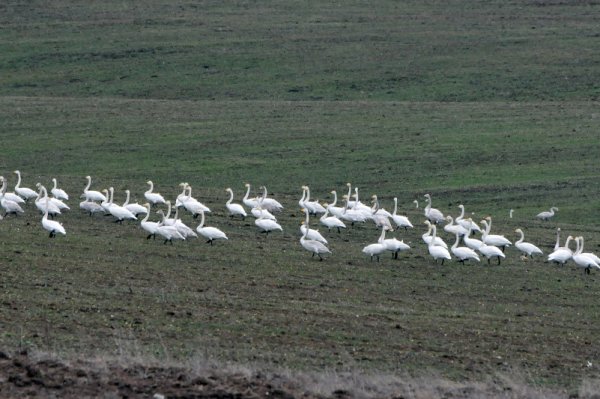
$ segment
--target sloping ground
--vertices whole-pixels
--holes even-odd
[[[265,373],[227,366],[220,369],[213,365],[196,368],[151,365],[119,360],[79,360],[65,361],[46,356],[31,355],[24,351],[14,354],[0,351],[0,397],[49,397],[72,398],[90,397],[167,398],[371,398],[477,398],[489,397],[506,398],[598,397],[593,383],[587,382],[575,393],[535,388],[508,376],[497,376],[484,383],[455,383],[439,378],[402,378],[387,376],[363,376],[355,374],[342,374],[298,375]]]

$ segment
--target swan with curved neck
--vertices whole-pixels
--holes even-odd
[[[56,221],[48,219],[49,198],[45,187],[41,186],[42,191],[43,189],[46,204],[45,205],[46,210],[42,219],[42,224],[43,228],[49,232],[49,237],[51,238],[55,237],[57,233],[61,234],[66,235],[66,231],[62,225],[62,224]]]
[[[123,204],[122,207],[126,208],[128,210],[133,214],[136,216],[140,214],[147,214],[148,212],[147,208],[137,203],[129,203],[130,199],[130,190],[126,189],[128,190],[125,190],[126,196],[126,200]]]
[[[154,240],[156,236],[156,231],[160,224],[160,222],[152,222],[148,221],[150,214],[150,203],[146,203],[143,205],[147,211],[143,219],[141,220],[140,224],[143,229],[148,233],[147,239],[150,239],[152,236]]]
[[[327,205],[326,207],[332,215],[333,216],[339,219],[340,218],[344,211],[344,207],[340,207],[336,206],[337,202],[337,193],[334,189],[333,191],[332,189],[331,194],[333,194],[334,198],[332,203]]]
[[[433,227],[432,223],[428,220],[423,223],[428,226],[428,231],[422,235],[422,238],[424,242],[428,245],[433,242],[436,246],[441,246],[447,249],[448,248],[446,243],[439,237],[433,237],[432,235]]]
[[[241,204],[233,203],[232,202],[234,198],[234,196],[233,192],[231,188],[226,188],[228,189],[224,190],[230,194],[229,200],[226,203],[226,207],[228,210],[231,217],[237,216],[241,216],[244,220],[247,215],[247,214],[245,210]]]
[[[386,227],[382,227],[382,231],[377,243],[370,244],[366,246],[362,249],[362,252],[370,256],[371,261],[373,261],[373,258],[376,257],[378,263],[380,260],[380,255],[386,251],[387,249],[384,243],[386,231]]]
[[[431,222],[436,224],[444,221],[444,216],[442,212],[435,208],[432,208],[432,200],[430,194],[424,194],[425,199],[426,197],[427,205],[424,210],[424,214]]]
[[[432,225],[432,239],[428,246],[428,250],[430,254],[434,259],[434,261],[436,264],[438,259],[442,259],[441,265],[443,265],[446,259],[450,260],[451,258],[450,254],[446,248],[442,246],[435,244],[437,228],[435,225]]]
[[[537,218],[543,221],[547,221],[555,215],[555,211],[559,211],[557,207],[551,207],[549,211],[540,212],[540,213],[536,215],[536,219]]]
[[[533,258],[534,255],[541,255],[543,254],[542,250],[533,244],[528,242],[524,242],[524,232],[519,228],[514,231],[520,235],[520,239],[515,242],[515,247],[526,255]]]
[[[324,225],[330,230],[332,228],[337,228],[338,234],[342,233],[341,232],[340,228],[346,228],[346,226],[338,217],[334,216],[328,216],[330,209],[329,207],[326,207],[326,212],[320,218],[320,222]]]
[[[202,236],[206,238],[208,243],[212,246],[214,240],[221,239],[228,240],[228,238],[224,232],[219,229],[215,227],[204,227],[205,218],[205,214],[202,210],[201,215],[201,223],[197,226],[196,231]]]
[[[568,236],[564,246],[557,249],[548,256],[547,260],[560,264],[565,264],[568,260],[572,258],[573,252],[569,247],[570,240],[574,240],[572,236]]]
[[[149,188],[144,194],[145,197],[151,205],[161,204],[165,204],[165,200],[163,196],[159,193],[155,193],[153,192],[154,188],[154,183],[150,180],[148,180],[147,183],[149,186]]]
[[[466,230],[469,231],[469,235],[472,232],[478,232],[482,233],[480,228],[476,223],[471,220],[467,222],[467,219],[464,219],[465,212],[465,208],[463,204],[459,204],[458,206],[461,210],[461,214],[455,219],[455,222],[460,225]]]
[[[600,264],[592,257],[582,253],[583,249],[582,236],[575,237],[577,248],[575,252],[572,257],[572,258],[578,267],[583,268],[586,274],[590,274],[590,269],[593,267],[600,270]]]
[[[501,248],[503,252],[507,246],[512,245],[511,241],[507,239],[502,235],[489,234],[491,230],[492,224],[492,220],[489,216],[480,222],[485,226],[485,231],[482,237],[482,241],[486,244],[496,246]]]
[[[470,260],[474,260],[478,262],[480,261],[480,259],[476,252],[472,249],[468,247],[458,247],[461,235],[455,234],[456,238],[455,243],[452,245],[451,250],[452,254],[457,258],[459,262],[464,264],[464,262]]]
[[[6,197],[6,185],[3,177],[0,175],[0,179],[4,183],[0,189],[0,205],[5,211],[4,218],[9,214],[13,214],[17,215],[24,212],[20,205],[16,202]]]
[[[251,209],[257,207],[259,202],[257,198],[249,198],[249,197],[251,186],[249,183],[245,183],[246,191],[245,195],[243,198],[242,202]]]
[[[0,192],[4,193],[3,194],[3,197],[7,200],[12,201],[18,204],[24,204],[25,202],[23,198],[16,194],[11,192],[7,192],[7,183],[6,179],[2,176],[0,176],[2,181],[2,187],[0,188]]]
[[[103,202],[107,201],[107,200],[106,196],[98,191],[88,189],[91,187],[91,176],[87,175],[89,176],[86,176],[87,182],[87,184],[83,191],[82,197],[90,201],[99,201]]]
[[[392,214],[392,219],[397,226],[401,228],[402,228],[403,226],[406,231],[409,227],[412,228],[414,227],[410,221],[407,216],[399,215],[397,213],[398,204],[398,200],[397,197],[394,197],[394,210]]]
[[[53,186],[51,190],[52,195],[56,198],[60,200],[65,200],[65,201],[69,200],[69,197],[67,193],[63,190],[59,188],[58,187],[56,178],[52,178]]]
[[[313,258],[315,254],[318,255],[320,261],[324,260],[323,259],[322,254],[332,253],[326,246],[323,242],[316,240],[308,238],[309,231],[313,230],[309,228],[309,212],[305,207],[304,211],[305,215],[305,229],[303,234],[300,239],[300,242],[303,248],[312,253]]]
[[[19,170],[15,170],[14,173],[17,174],[17,183],[15,186],[14,190],[16,194],[24,198],[26,202],[30,199],[35,198],[37,198],[37,192],[29,188],[25,187],[20,187],[21,181],[21,175]]]
[[[114,192],[114,188],[110,186],[109,190],[110,194],[110,198],[109,202],[108,207],[109,212],[116,218],[115,223],[122,224],[123,220],[137,220],[136,216],[132,212],[125,208],[119,205],[113,203]]]

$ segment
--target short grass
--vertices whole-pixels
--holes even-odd
[[[599,378],[598,273],[585,277],[575,266],[557,267],[540,260],[522,261],[512,247],[503,265],[434,265],[421,241],[423,193],[432,193],[435,207],[456,216],[460,202],[477,218],[492,215],[495,231],[514,239],[517,226],[547,253],[553,246],[557,226],[566,234],[584,234],[588,250],[597,250],[600,240],[598,225],[598,97],[597,5],[586,2],[473,2],[352,2],[342,5],[317,2],[204,3],[144,2],[144,6],[110,1],[86,4],[61,1],[0,4],[0,172],[14,185],[13,169],[21,169],[24,185],[49,184],[53,176],[72,196],[72,211],[60,217],[69,235],[50,240],[41,228],[40,217],[29,204],[24,216],[0,221],[1,263],[0,344],[62,353],[146,355],[176,361],[207,355],[221,360],[295,369],[424,374],[439,373],[447,378],[484,380],[498,372],[517,372],[531,383],[575,389],[581,380]],[[369,262],[360,249],[379,237],[372,225],[359,225],[340,234],[326,232],[334,254],[322,263],[310,258],[298,243],[300,185],[309,184],[314,198],[331,201],[331,189],[344,194],[347,181],[359,187],[363,201],[376,193],[387,209],[398,196],[401,212],[411,217],[416,229],[392,233],[414,247],[398,261]],[[118,202],[129,188],[138,202],[151,178],[159,191],[173,199],[182,180],[192,184],[195,195],[213,209],[206,222],[224,229],[231,239],[211,247],[198,240],[170,245],[147,239],[135,222],[116,226],[108,217],[84,215],[76,208],[88,173],[96,190],[114,185]],[[284,234],[258,235],[252,220],[229,220],[225,212],[226,187],[232,187],[239,202],[246,182],[253,184],[253,195],[262,184],[287,207],[280,217]],[[533,215],[554,205],[560,209],[552,223],[537,222]],[[183,220],[194,228],[197,222],[184,213]]]

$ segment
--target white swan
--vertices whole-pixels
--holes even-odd
[[[232,203],[234,196],[233,192],[231,188],[226,188],[228,189],[224,190],[230,194],[230,198],[229,199],[226,203],[226,207],[228,210],[231,217],[237,216],[241,216],[244,220],[247,215],[246,211],[245,210],[241,204],[233,203]]]
[[[266,186],[262,186],[263,191],[263,195],[261,201],[261,205],[262,207],[270,212],[281,212],[283,209],[283,205],[273,198],[268,198],[267,195],[267,190]]]
[[[580,254],[591,258],[597,263],[600,264],[600,257],[599,257],[593,253],[589,252],[583,252],[584,248],[584,237],[582,236],[579,237],[581,247],[580,250]]]
[[[148,234],[147,239],[151,237],[155,238],[156,234],[156,231],[160,225],[160,222],[154,222],[148,221],[150,214],[150,204],[146,202],[143,206],[145,207],[147,211],[144,218],[141,220],[140,225]]]
[[[425,194],[424,197],[425,197],[427,202],[427,206],[425,207],[424,212],[425,217],[431,221],[433,223],[437,224],[444,221],[444,216],[442,212],[435,208],[432,208],[432,202],[430,194]]]
[[[155,233],[159,235],[165,239],[163,244],[170,242],[173,246],[173,240],[185,240],[185,237],[179,232],[175,226],[170,225],[166,225],[161,221],[159,225],[156,229]],[[166,217],[162,209],[156,212],[161,215],[164,222]]]
[[[408,218],[408,217],[400,215],[397,214],[398,202],[398,201],[397,197],[394,197],[394,210],[392,214],[392,219],[396,225],[400,228],[404,227],[406,231],[409,227],[412,228],[414,227]]]
[[[502,235],[489,234],[491,229],[492,224],[492,220],[489,216],[480,222],[485,227],[485,231],[482,237],[482,241],[486,244],[496,246],[501,248],[503,252],[507,246],[512,245],[511,241],[507,239]]]
[[[462,225],[458,224],[454,224],[454,220],[453,220],[452,216],[448,215],[445,219],[449,222],[443,227],[444,231],[445,231],[453,235],[457,234],[461,236],[463,235],[467,235],[471,232],[469,230],[465,229]]]
[[[136,216],[140,214],[147,214],[148,212],[147,208],[137,203],[133,203],[131,204],[129,203],[130,199],[130,190],[125,190],[126,196],[126,200],[123,204],[122,207],[126,208],[128,210]]]
[[[37,198],[37,192],[29,188],[25,187],[20,187],[21,181],[21,175],[19,170],[15,170],[14,173],[17,174],[18,181],[14,188],[15,193],[23,198],[27,201],[33,198]]]
[[[543,254],[542,250],[533,244],[532,243],[524,242],[524,232],[519,228],[514,231],[520,235],[520,239],[515,242],[515,247],[520,251],[529,256],[533,258],[533,255],[541,255]]]
[[[12,201],[18,204],[24,204],[25,200],[20,196],[16,194],[11,192],[7,192],[7,180],[2,176],[0,176],[0,180],[2,181],[2,187],[0,188],[0,192],[2,192],[5,199],[11,201]]]
[[[7,198],[5,193],[6,187],[5,183],[0,190],[0,205],[5,211],[4,218],[9,214],[13,214],[17,215],[20,213],[24,213],[24,211],[18,203],[12,200]]]
[[[43,192],[44,190],[46,204],[45,208],[46,210],[42,219],[42,224],[43,228],[49,232],[49,237],[52,238],[56,236],[56,232],[61,234],[66,235],[66,231],[62,224],[56,221],[52,220],[48,220],[48,216],[49,200],[46,189],[42,186]]]
[[[327,242],[324,243],[321,241],[308,238],[309,231],[315,231],[306,227],[303,234],[300,239],[300,242],[303,248],[312,253],[313,258],[315,254],[319,256],[319,260],[323,261],[322,254],[332,253],[325,245]],[[308,227],[309,225],[309,212],[305,207],[304,211],[305,215],[305,226]]]
[[[245,195],[242,200],[242,201],[245,205],[251,209],[257,207],[258,205],[258,197],[250,198],[249,197],[251,185],[249,183],[245,183],[246,191]]]
[[[441,246],[447,249],[448,247],[446,243],[440,238],[442,237],[434,237],[431,235],[434,227],[429,220],[428,220],[423,223],[428,226],[428,231],[422,235],[422,238],[424,242],[428,245],[433,241],[435,245],[440,246]]]
[[[267,236],[269,232],[276,230],[283,231],[282,227],[275,220],[269,219],[263,217],[259,217],[259,218],[255,220],[255,225],[264,232],[265,232]]]
[[[57,179],[52,177],[53,187],[51,190],[51,194],[56,198],[60,200],[63,200],[68,201],[69,197],[67,193],[63,190],[57,187]]]
[[[276,217],[267,210],[262,207],[262,201],[263,197],[260,197],[258,200],[257,206],[251,209],[251,213],[255,218],[260,219],[266,219],[271,220],[276,222]]]
[[[389,218],[389,217],[393,216],[389,212],[379,209],[379,203],[376,195],[373,195],[372,198],[373,203],[373,207],[371,208],[371,212],[370,217],[373,221],[377,227],[387,227],[388,230],[393,231],[393,227]]]
[[[197,218],[201,212],[207,213],[211,213],[211,209],[206,206],[194,198],[192,196],[192,188],[190,184],[185,183],[185,188],[187,191],[187,195],[180,200],[184,208],[193,214],[193,218]]]
[[[330,211],[330,207],[328,205],[326,208],[326,212],[320,218],[320,222],[324,225],[330,230],[332,228],[337,228],[338,233],[341,233],[341,228],[346,228],[346,226],[338,217],[334,216],[328,216],[328,215]]]
[[[308,209],[309,213],[316,215],[320,213],[325,213],[325,208],[317,201],[310,201],[310,188],[306,185],[302,187],[304,191],[305,189],[306,195],[304,202],[303,200],[304,208]]]
[[[95,213],[104,213],[104,208],[99,204],[93,201],[87,199],[81,202],[80,203],[80,209],[84,210],[84,211],[89,213],[90,217],[91,216]]]
[[[152,205],[161,204],[165,204],[165,200],[163,196],[161,194],[153,192],[154,188],[154,183],[150,180],[148,180],[147,183],[150,187],[149,188],[144,194],[144,195],[148,202]]]
[[[547,221],[555,215],[555,211],[559,211],[557,207],[552,207],[551,206],[550,211],[543,211],[536,215],[536,218],[541,219],[539,220]]]
[[[575,239],[577,246],[576,250],[572,257],[577,266],[584,269],[585,274],[590,274],[590,270],[592,267],[600,269],[600,264],[592,257],[582,254],[583,247],[580,243],[582,237],[580,236]]]
[[[196,231],[202,236],[207,239],[207,243],[211,243],[209,244],[212,245],[214,240],[221,239],[228,240],[228,238],[224,232],[219,229],[215,227],[204,227],[205,215],[203,211],[201,213],[201,220],[199,225],[197,226]]]
[[[382,232],[379,238],[377,243],[367,245],[367,246],[363,247],[362,252],[370,256],[371,262],[373,259],[373,257],[376,257],[378,263],[380,260],[380,255],[384,253],[387,249],[383,242],[385,239],[386,227],[382,227]]]
[[[499,265],[501,261],[501,258],[505,258],[504,252],[496,246],[491,244],[486,244],[486,239],[488,235],[489,230],[486,219],[481,221],[481,222],[484,227],[484,232],[482,238],[483,244],[477,250],[488,259],[488,263],[489,265],[492,257],[496,257]]]
[[[438,259],[442,259],[442,266],[447,258],[449,261],[451,258],[450,254],[446,247],[441,246],[435,244],[436,234],[437,229],[435,225],[432,225],[432,239],[428,245],[428,250],[431,256],[434,258],[434,261],[436,264]]]
[[[56,215],[61,214],[61,210],[57,205],[52,202],[49,197],[47,202],[45,197],[48,197],[46,189],[38,182],[36,185],[39,191],[37,195],[38,195],[37,199],[34,202],[39,211],[43,214],[48,210],[49,216],[53,217]],[[42,197],[42,193],[44,193],[44,197]]]
[[[137,220],[137,218],[132,212],[125,208],[113,202],[114,192],[114,188],[110,186],[109,190],[110,194],[110,198],[108,208],[109,213],[115,217],[115,223],[122,224],[123,220]]]
[[[474,238],[470,238],[469,235],[465,235],[463,238],[465,245],[473,250],[477,250],[483,245],[483,241]],[[469,218],[465,220],[474,224],[471,218]],[[467,229],[472,231],[472,230],[471,226]]]
[[[470,232],[477,232],[481,233],[481,229],[476,223],[471,220],[468,220],[464,218],[465,210],[465,208],[463,204],[459,204],[458,206],[461,210],[461,214],[457,217],[456,216],[455,222],[460,225],[465,229]]]
[[[353,227],[355,222],[365,222],[366,220],[365,214],[361,212],[354,209],[349,208],[349,202],[346,195],[342,198],[345,200],[345,204],[344,211],[341,216],[341,219],[351,223]]]
[[[91,185],[91,176],[87,175],[89,176],[86,176],[87,182],[87,184],[83,191],[83,193],[81,197],[86,199],[90,201],[103,201],[101,202],[107,201],[107,200],[106,196],[98,191],[93,190],[89,190],[89,189]]]
[[[554,251],[558,250],[560,247],[560,236],[561,228],[559,227],[558,226],[557,231],[556,242],[554,247]]]
[[[343,214],[345,208],[336,206],[337,202],[337,193],[334,189],[330,193],[334,195],[334,199],[332,203],[326,206],[327,210],[328,209],[332,216],[336,217],[336,218],[340,219],[342,214]]]
[[[509,218],[511,219],[513,218],[514,210],[515,209],[510,209],[509,212]]]
[[[394,236],[394,238],[387,239],[384,237],[380,238],[382,244],[385,246],[386,250],[392,252],[392,259],[398,259],[398,252],[410,250],[410,246],[404,243],[403,240],[397,240]]]
[[[324,244],[328,244],[327,240],[322,236],[318,230],[312,229],[308,227],[309,226],[305,224],[305,221],[303,221],[300,226],[300,231],[302,236],[306,235],[307,239],[311,240],[318,241]],[[307,211],[305,207],[305,212]]]
[[[383,208],[380,207],[380,204],[377,195],[373,194],[375,195],[372,195],[372,200],[373,204],[372,208],[371,208],[374,215],[382,215],[388,218],[389,218],[393,217],[391,216],[393,215]]]
[[[465,261],[472,260],[480,261],[480,259],[476,252],[472,249],[468,247],[458,247],[461,236],[460,234],[455,234],[456,238],[455,243],[452,245],[451,250],[452,254],[457,258],[459,262],[464,264]]]
[[[566,240],[565,245],[556,249],[550,254],[548,256],[547,260],[555,263],[564,265],[568,260],[572,258],[573,252],[569,247],[570,240],[574,240],[572,236],[568,236]]]

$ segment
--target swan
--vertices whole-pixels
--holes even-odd
[[[310,201],[310,188],[306,185],[302,187],[304,191],[305,189],[306,195],[304,202],[303,200],[304,208],[308,209],[309,213],[316,215],[320,213],[325,213],[325,208],[317,201]]]
[[[370,217],[373,221],[377,227],[381,227],[385,226],[388,230],[393,231],[393,227],[389,219],[392,215],[388,212],[384,210],[380,214],[379,203],[375,194],[372,197],[373,204],[373,208],[372,206],[371,211]]]
[[[509,212],[509,218],[512,219],[513,217],[514,209],[510,209]]]
[[[126,196],[126,200],[123,204],[122,207],[126,208],[128,210],[136,216],[140,214],[147,214],[148,212],[147,208],[137,203],[133,203],[131,204],[129,203],[130,197],[130,190],[125,190]]]
[[[414,199],[416,200],[413,200],[413,202],[415,205],[415,209],[418,209],[419,208],[419,204],[418,200]]]
[[[482,238],[482,245],[478,249],[479,252],[485,256],[488,260],[489,265],[492,257],[496,257],[499,265],[501,261],[500,258],[505,258],[504,252],[496,246],[489,243],[486,243],[486,239],[489,231],[489,227],[486,220],[482,220],[481,222],[484,227],[484,232]]]
[[[99,204],[95,202],[86,199],[86,200],[80,202],[80,209],[84,210],[84,211],[89,213],[90,217],[91,215],[92,217],[93,213],[104,213],[104,208]]]
[[[362,252],[370,256],[372,262],[374,256],[376,257],[378,263],[380,260],[380,255],[386,251],[387,249],[383,242],[385,240],[386,226],[382,227],[382,232],[379,238],[377,243],[366,245],[362,250]]]
[[[364,214],[366,219],[372,219],[372,208],[360,202],[359,198],[358,187],[353,188],[355,192],[353,195],[355,198],[355,200],[352,204],[352,201],[350,202],[352,206],[353,209]]]
[[[180,218],[178,218],[178,214],[179,208],[175,208],[175,214],[173,218],[167,220],[171,223],[170,225],[174,226],[182,236],[184,236],[186,239],[190,237],[197,237],[197,233],[184,223],[182,222]]]
[[[436,236],[436,231],[437,229],[435,225],[432,225],[432,239],[428,245],[428,250],[430,254],[434,259],[434,261],[436,264],[438,259],[442,259],[442,266],[444,263],[445,259],[451,260],[450,254],[447,249],[448,248],[438,245],[437,246],[435,242]]]
[[[303,221],[300,226],[300,231],[302,236],[306,235],[307,239],[311,240],[318,241],[324,244],[328,244],[327,240],[320,234],[318,230],[312,229],[311,229],[306,225],[304,221]],[[306,209],[306,207],[304,211],[308,211]]]
[[[117,204],[113,204],[114,188],[110,186],[109,190],[110,194],[110,198],[108,206],[108,212],[116,218],[115,223],[122,224],[123,220],[137,220],[137,218],[132,212],[125,208]]]
[[[456,238],[455,243],[452,245],[451,250],[452,254],[457,258],[459,262],[464,264],[465,261],[471,260],[475,260],[480,263],[480,258],[474,250],[468,247],[458,247],[461,235],[457,233],[455,234]]]
[[[467,235],[469,234],[469,230],[465,229],[462,225],[458,224],[454,224],[454,219],[449,214],[445,219],[449,222],[443,227],[444,231],[445,231],[453,235]]]
[[[37,198],[37,192],[29,188],[25,187],[20,187],[21,181],[21,175],[19,170],[15,170],[14,173],[17,174],[18,181],[14,188],[15,193],[23,198],[27,201],[33,198]]]
[[[192,196],[192,186],[186,183],[185,189],[187,190],[187,196],[181,199],[182,204],[185,209],[192,213],[193,218],[197,218],[201,212],[208,213],[212,212],[209,208],[194,198]]]
[[[303,248],[312,253],[313,258],[315,254],[319,256],[319,261],[323,261],[322,254],[331,253],[331,252],[326,246],[326,239],[325,242],[308,238],[309,232],[314,230],[308,228],[309,224],[309,212],[305,207],[304,211],[305,215],[305,221],[304,223],[306,227],[303,234],[300,239],[300,242]]]
[[[205,215],[203,211],[201,211],[201,223],[197,226],[196,231],[201,235],[207,239],[207,243],[211,243],[209,244],[212,245],[214,240],[221,239],[228,240],[226,234],[219,229],[214,227],[204,227]]]
[[[564,246],[557,249],[550,254],[548,256],[547,260],[553,262],[564,265],[568,260],[572,258],[573,252],[569,247],[570,240],[574,240],[572,236],[568,236]]]
[[[56,198],[60,200],[63,200],[68,201],[69,197],[67,193],[63,190],[57,187],[57,179],[52,177],[53,187],[51,190],[51,194]]]
[[[387,251],[392,251],[392,259],[398,259],[398,252],[409,250],[410,246],[404,243],[403,240],[398,240],[395,238],[386,239],[384,238],[380,238],[381,242],[385,247]]]
[[[527,242],[523,242],[524,240],[524,232],[519,228],[514,231],[520,235],[520,239],[515,242],[515,247],[522,252],[528,256],[533,257],[533,255],[541,255],[543,254],[542,250],[533,244]]]
[[[377,195],[372,195],[372,197],[373,207],[371,208],[374,215],[375,214],[382,215],[388,218],[389,218],[393,217],[391,216],[393,215],[383,208],[380,207],[380,204]]]
[[[485,231],[482,237],[482,241],[486,244],[501,247],[503,253],[506,247],[512,245],[512,243],[502,235],[497,235],[489,234],[491,229],[492,224],[492,220],[489,216],[480,222],[485,227]]]
[[[153,182],[150,180],[148,180],[147,183],[150,187],[149,188],[144,194],[144,195],[148,202],[152,205],[161,204],[165,204],[165,200],[163,196],[161,194],[153,192],[154,186]]]
[[[344,195],[345,203],[344,212],[342,213],[341,218],[342,219],[351,223],[353,227],[355,222],[364,222],[367,220],[366,219],[365,215],[361,212],[354,209],[350,209],[349,206],[349,202],[346,195],[345,197]]]
[[[464,235],[463,238],[465,245],[473,250],[477,250],[483,245],[483,241],[474,238],[470,238],[469,235]],[[471,218],[466,219],[466,220],[474,224]],[[467,229],[472,231],[472,228]]]
[[[170,242],[173,246],[173,240],[185,240],[185,236],[181,235],[175,226],[164,225],[161,221],[155,231],[155,235],[156,233],[165,239],[164,244]],[[161,215],[164,222],[165,218],[165,215],[162,209],[156,212]]]
[[[550,211],[543,211],[536,215],[536,218],[541,219],[539,220],[547,221],[555,215],[555,211],[559,211],[557,207],[552,207],[551,206]]]
[[[581,247],[580,250],[580,254],[592,258],[596,263],[600,264],[600,257],[599,257],[593,253],[589,252],[584,253],[583,251],[584,247],[584,237],[582,236],[579,237]]]
[[[327,210],[328,209],[332,216],[336,216],[339,220],[344,211],[344,207],[338,207],[336,206],[337,202],[337,193],[334,189],[330,193],[334,195],[334,199],[332,203],[326,206]]]
[[[24,204],[25,200],[23,198],[16,194],[11,192],[6,192],[7,188],[7,180],[2,176],[0,176],[0,180],[2,181],[2,186],[0,190],[3,194],[4,198],[7,200],[12,201],[18,204]]]
[[[423,222],[428,226],[428,231],[422,235],[422,238],[424,242],[428,245],[433,241],[435,245],[440,246],[447,249],[447,245],[441,238],[436,236],[435,238],[431,235],[434,226],[432,225],[430,221],[426,220],[428,221]]]
[[[150,204],[146,202],[143,206],[145,207],[147,211],[144,218],[141,220],[140,224],[143,229],[148,233],[147,240],[151,237],[155,238],[156,234],[156,231],[160,225],[160,222],[152,222],[148,221],[150,214]]]
[[[182,187],[182,192],[177,196],[175,204],[176,207],[180,207],[183,206],[183,202],[184,200],[187,196],[186,191],[187,193],[187,185],[188,183],[183,182],[178,185],[181,187]]]
[[[576,250],[572,257],[577,266],[583,268],[586,274],[590,274],[591,267],[596,267],[594,268],[600,269],[600,264],[593,258],[589,256],[582,254],[583,247],[580,243],[582,237],[580,236],[575,239],[577,246]]]
[[[47,193],[46,189],[38,182],[36,185],[39,191],[38,194],[38,198],[34,202],[39,211],[43,214],[47,211],[52,219],[55,215],[61,214],[60,208],[49,199],[46,202]],[[44,197],[42,197],[42,193],[46,193]]]
[[[556,242],[554,247],[554,251],[558,250],[560,247],[560,237],[561,227],[557,228],[557,233]]]
[[[255,225],[264,232],[265,232],[267,236],[270,231],[279,230],[279,231],[283,231],[282,227],[275,220],[269,219],[266,218],[262,216],[255,220]]]
[[[242,201],[245,205],[251,209],[257,207],[258,205],[258,197],[253,198],[249,198],[250,190],[251,185],[249,183],[245,183],[245,186],[247,190],[244,197]]]
[[[476,223],[471,220],[464,219],[465,209],[464,205],[459,203],[458,208],[461,209],[461,213],[455,220],[456,223],[460,225],[466,230],[470,232],[477,232],[481,233],[481,229]]]
[[[444,216],[442,212],[435,208],[432,208],[432,202],[430,194],[424,194],[425,199],[426,197],[427,205],[424,210],[424,214],[426,217],[428,219],[433,223],[437,224],[444,221]]]
[[[241,204],[233,203],[232,203],[234,196],[233,192],[231,188],[226,188],[228,189],[224,190],[230,194],[230,198],[229,199],[226,203],[226,208],[227,208],[229,212],[231,217],[233,217],[237,215],[241,216],[244,220],[247,215],[247,214],[245,210]]]
[[[346,228],[346,226],[338,217],[334,216],[328,216],[328,215],[330,211],[330,207],[328,206],[327,205],[325,214],[323,214],[320,218],[320,222],[324,225],[330,230],[332,228],[337,228],[339,234],[340,232],[341,234],[341,228]]]
[[[251,213],[255,218],[260,219],[266,219],[271,220],[276,222],[276,217],[267,210],[262,208],[262,201],[263,197],[260,197],[258,201],[258,202],[257,206],[251,209]]]
[[[0,190],[0,205],[5,211],[4,218],[9,214],[13,214],[17,215],[20,213],[24,213],[24,211],[18,203],[12,200],[7,198],[5,194],[6,186],[4,184]]]
[[[104,196],[105,194],[106,199],[103,201],[102,201],[100,205],[101,205],[107,215],[110,214],[109,209],[109,208],[111,204],[109,200],[110,199],[110,195],[108,189],[103,189],[102,192]]]
[[[87,182],[87,184],[83,191],[83,193],[81,197],[86,199],[90,201],[101,201],[103,202],[107,200],[106,196],[98,191],[90,190],[89,189],[91,185],[91,176],[87,175],[89,176],[86,176]]]
[[[397,210],[398,204],[397,206],[398,201],[397,197],[394,197],[394,210],[392,214],[392,219],[399,228],[404,227],[406,231],[409,227],[412,228],[414,227],[408,218],[408,217],[400,215],[397,215]]]
[[[262,207],[270,212],[281,212],[283,209],[283,205],[276,200],[272,198],[268,198],[267,195],[267,190],[266,186],[262,186],[263,192],[264,190],[263,195],[261,201],[261,205]]]
[[[48,220],[49,198],[46,189],[42,186],[45,196],[45,203],[46,201],[45,208],[46,210],[42,219],[42,224],[43,228],[49,232],[49,237],[52,238],[56,236],[56,232],[61,234],[66,235],[66,231],[62,225],[62,224],[56,221],[52,220]]]

